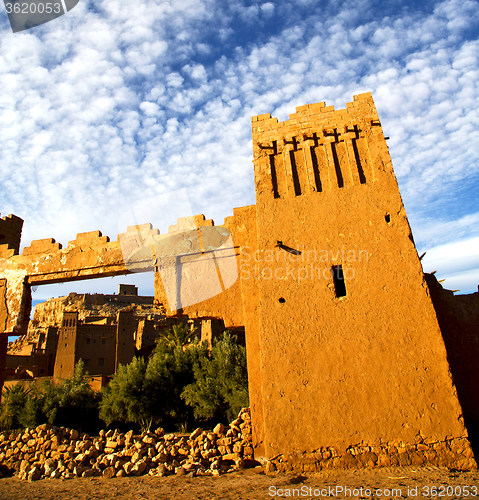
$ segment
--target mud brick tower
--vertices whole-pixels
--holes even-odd
[[[357,96],[341,111],[321,103],[302,106],[284,123],[265,114],[252,118],[256,197],[257,254],[243,257],[243,264],[254,265],[258,295],[255,306],[258,316],[257,335],[251,335],[248,356],[256,368],[256,376],[250,380],[257,439],[256,455],[265,455],[287,469],[289,463],[302,462],[305,468],[374,464],[394,465],[401,450],[405,465],[429,462],[455,465],[472,456],[457,395],[450,373],[444,344],[398,188],[389,153],[372,97],[370,93]],[[243,294],[244,310],[254,307]],[[257,338],[257,352],[252,352],[251,338]]]

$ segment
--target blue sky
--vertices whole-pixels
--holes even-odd
[[[218,224],[236,207],[254,203],[250,116],[268,112],[282,121],[300,105],[322,101],[343,109],[356,93],[371,91],[378,109],[403,198],[419,252],[428,251],[423,263],[425,271],[437,270],[446,287],[467,292],[477,291],[479,280],[479,2],[454,0],[414,2],[360,0],[353,2],[297,0],[268,2],[203,0],[160,1],[82,0],[71,12],[44,25],[13,35],[3,6],[0,10],[0,184],[2,216],[13,213],[25,219],[22,245],[28,246],[31,240],[52,237],[65,246],[78,232],[98,230],[114,239],[126,229],[126,221],[151,222],[163,232],[179,217],[202,212]],[[119,282],[139,282],[142,294],[152,294],[152,278],[144,276],[40,287],[34,298],[45,298],[71,291],[115,291]]]

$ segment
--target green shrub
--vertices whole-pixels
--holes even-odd
[[[84,362],[80,359],[75,366],[73,376],[55,384],[49,380],[43,382],[42,386],[38,399],[38,410],[42,419],[50,424],[72,428],[81,431],[90,432],[94,432],[99,429],[100,423],[98,416],[101,395],[89,387],[88,373],[84,374]]]
[[[144,428],[149,428],[154,418],[151,412],[151,397],[155,396],[149,393],[146,384],[146,361],[142,358],[134,358],[132,362],[127,365],[119,365],[117,372],[107,386],[102,389],[102,399],[100,405],[100,418],[108,425],[114,422],[124,422],[140,424]]]
[[[25,418],[25,407],[33,388],[28,387],[18,382],[17,384],[10,387],[4,387],[2,393],[2,402],[0,406],[0,428],[3,430],[12,430],[22,428],[24,427],[23,422]]]
[[[221,338],[215,342],[209,355],[196,358],[194,366],[194,382],[186,386],[182,392],[181,396],[186,403],[194,409],[194,415],[196,419],[231,421],[243,407],[249,406],[247,370],[246,363],[246,351],[244,347],[236,344],[229,333],[225,332]]]

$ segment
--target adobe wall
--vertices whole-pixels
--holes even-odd
[[[247,355],[259,358],[265,456],[286,469],[296,462],[311,468],[367,463],[386,465],[395,462],[398,446],[407,460],[415,464],[429,462],[447,465],[474,466],[461,409],[451,377],[445,348],[399,192],[385,140],[371,94],[361,94],[342,111],[322,103],[300,107],[286,122],[279,123],[268,115],[253,118],[253,134],[256,194],[256,223],[259,255],[256,272],[259,276],[259,349]],[[331,274],[332,267],[342,265],[345,277],[346,295],[339,298]],[[372,457],[358,459],[375,448]]]
[[[115,373],[116,363],[116,345],[117,325],[109,325],[79,324],[76,344],[75,363],[82,359],[85,363],[84,369],[91,375],[111,375]]]
[[[202,228],[211,228],[215,223],[211,220],[206,220],[203,214],[178,219],[178,224],[169,227],[168,235],[179,250],[184,238],[188,249],[196,242],[188,243],[188,233],[200,231],[200,244],[197,251],[186,255],[179,254],[175,259],[161,258],[162,267],[155,269],[155,300],[168,306],[168,314],[186,315],[192,318],[202,318],[223,319],[227,329],[244,325],[241,297],[241,284],[238,279],[239,249],[240,233],[243,229],[237,226],[233,217],[226,217],[221,227],[226,227],[232,236],[223,244],[212,238],[204,238]],[[165,285],[175,289],[179,295],[172,301],[172,293],[166,293]]]
[[[0,333],[20,334],[25,333],[29,318],[31,305],[30,286],[128,274],[132,272],[152,272],[154,264],[150,255],[135,254],[136,250],[143,248],[144,237],[159,233],[149,223],[141,226],[133,226],[128,228],[126,233],[118,235],[117,241],[111,242],[108,236],[103,236],[99,230],[80,234],[64,248],[52,238],[32,241],[29,247],[25,247],[21,255],[13,255],[11,251],[0,253]],[[133,254],[126,265],[123,256],[124,251]]]

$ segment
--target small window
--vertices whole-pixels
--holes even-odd
[[[336,296],[338,298],[346,296],[346,289],[343,272],[342,265],[332,266],[332,273],[334,284]]]
[[[99,358],[98,360],[98,364],[99,366],[103,366],[104,364],[104,358]]]
[[[84,359],[83,362],[84,362],[84,366],[87,367],[89,364],[89,359]]]
[[[65,349],[67,347],[67,343],[65,343],[64,347],[65,345]]]

